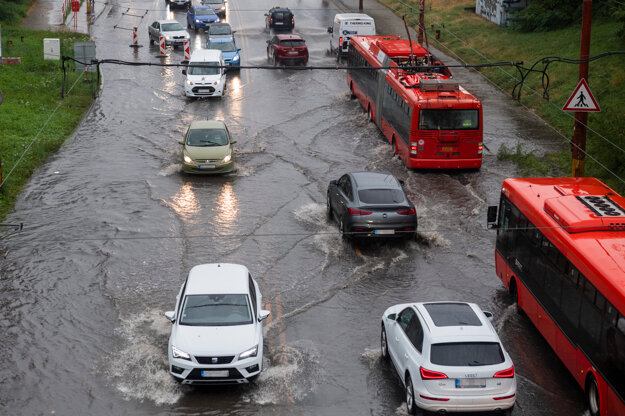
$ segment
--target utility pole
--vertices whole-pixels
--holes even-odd
[[[421,45],[423,44],[424,38],[424,16],[425,0],[420,0],[419,11],[419,26],[418,37],[417,42]]]
[[[363,10],[363,1],[365,0],[359,0],[359,11],[362,12]]]
[[[572,177],[580,177],[584,176],[585,166],[586,135],[587,131],[586,127],[588,118],[588,112],[578,112],[575,112],[575,122],[573,135],[572,156]],[[592,11],[592,0],[583,0],[582,26],[580,52],[580,60],[585,60],[589,58]],[[587,61],[579,64],[579,80],[588,80],[589,64]]]

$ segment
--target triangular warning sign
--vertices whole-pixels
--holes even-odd
[[[599,106],[591,92],[586,80],[582,78],[574,91],[562,109],[563,111],[586,112],[601,112]]]

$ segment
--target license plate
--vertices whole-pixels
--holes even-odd
[[[296,55],[299,53],[295,51],[289,51],[288,54],[291,55]]]
[[[486,387],[486,383],[485,379],[456,379],[455,384],[456,388],[482,388]]]
[[[444,146],[440,149],[443,151],[454,151],[454,147],[452,146]]]
[[[202,371],[201,372],[201,376],[204,377],[208,378],[219,377],[226,377],[230,374],[228,370],[204,370]]]
[[[215,165],[200,165],[199,168],[202,169],[208,170],[213,169],[215,169]]]
[[[381,235],[391,235],[395,234],[395,230],[391,229],[387,230],[374,230],[374,234]]]
[[[276,25],[283,25],[283,23],[281,22],[275,22]]]

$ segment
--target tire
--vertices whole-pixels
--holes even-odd
[[[328,193],[327,198],[326,207],[326,211],[327,219],[330,221],[334,220],[333,219],[333,212],[330,201],[330,197]]]
[[[597,381],[593,375],[590,375],[587,380],[586,385],[586,399],[588,411],[591,416],[599,416],[601,407],[600,406],[600,400]]]
[[[397,146],[395,137],[393,137],[392,140],[393,154],[396,155],[398,154],[397,150]]]
[[[191,25],[187,20],[187,29],[191,29]]]
[[[418,409],[415,403],[414,398],[414,391],[411,379],[410,374],[407,374],[406,379],[406,402],[407,410],[408,414],[413,415],[418,415]]]
[[[350,238],[349,235],[346,234],[344,221],[342,216],[339,221],[339,231],[342,238],[346,240]]]
[[[390,360],[390,356],[388,350],[388,342],[384,324],[382,324],[381,327],[381,355],[384,361],[388,362]]]
[[[374,122],[374,120],[372,112],[371,106],[369,106],[368,111],[368,116],[369,122]]]
[[[356,96],[353,89],[353,85],[354,84],[350,85],[350,90],[351,94],[350,95],[350,99],[355,99],[356,97]]]
[[[176,377],[172,375],[171,374],[172,379],[178,384],[181,384],[182,383],[183,379]]]
[[[274,53],[273,60],[273,66],[276,67],[278,66],[278,61]]]

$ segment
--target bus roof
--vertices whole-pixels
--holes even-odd
[[[540,227],[542,232],[603,294],[607,298],[622,311],[625,300],[625,199],[600,181],[594,178],[510,178],[503,181],[502,192],[536,227]]]
[[[466,90],[455,81],[450,79],[447,75],[436,73],[424,73],[408,74],[403,71],[393,69],[386,74],[387,81],[402,97],[408,103],[413,106],[418,103],[423,110],[428,108],[461,109],[476,109],[481,107],[481,103],[479,99]]]
[[[364,51],[369,51],[369,54],[377,60],[379,67],[382,63],[379,59],[379,52],[381,51],[391,58],[398,57],[408,57],[411,52],[410,45],[412,42],[412,52],[415,56],[420,57],[427,55],[427,50],[417,43],[413,41],[404,40],[397,36],[384,36],[375,35],[371,36],[353,36],[350,38],[352,42],[357,44],[362,47],[361,53]]]

